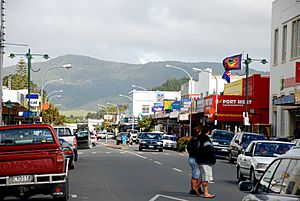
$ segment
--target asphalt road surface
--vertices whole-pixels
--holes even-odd
[[[164,152],[152,151],[138,151],[137,145],[119,149],[123,146],[115,146],[113,140],[106,142],[102,139],[94,149],[79,150],[79,160],[76,162],[75,169],[70,171],[70,201],[170,201],[174,200],[181,201],[192,201],[202,199],[204,197],[198,197],[188,194],[190,187],[190,168],[187,162],[187,154],[165,149]],[[237,185],[235,164],[230,164],[224,160],[217,160],[217,164],[214,167],[214,182],[209,185],[209,192],[217,195],[213,200],[217,201],[240,201],[245,194],[239,191]],[[40,197],[37,196],[28,200],[51,200],[51,197]],[[6,199],[10,201],[16,199]]]

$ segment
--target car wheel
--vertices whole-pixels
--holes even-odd
[[[0,201],[3,201],[5,197],[5,196],[0,194]]]
[[[233,160],[231,151],[229,152],[228,161],[229,163],[233,163],[234,161]]]
[[[76,167],[75,166],[74,160],[71,165],[69,167],[70,170],[72,170]]]
[[[139,151],[142,151],[142,149],[143,148],[139,147]]]
[[[257,182],[257,178],[256,180],[255,175],[253,168],[251,168],[250,173],[250,181],[252,182],[253,186],[255,186]]]
[[[243,175],[240,170],[240,168],[241,167],[237,166],[237,176],[238,182],[242,181],[246,180],[245,179]]]
[[[163,151],[162,147],[160,150],[159,148],[159,152],[163,152]]]

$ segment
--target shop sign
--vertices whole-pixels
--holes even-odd
[[[285,96],[273,99],[273,105],[284,105],[295,104],[295,96],[293,95],[287,95],[289,96]]]
[[[294,93],[295,99],[295,104],[300,104],[300,91],[298,91]]]
[[[244,99],[222,99],[224,100],[220,100],[219,103],[220,103],[224,106],[244,106],[246,102]],[[250,105],[252,104],[252,100],[248,100],[247,102],[249,106]]]
[[[170,118],[178,118],[179,111],[174,111],[170,113]]]
[[[155,113],[164,111],[164,107],[162,106],[153,106],[152,108],[152,112],[154,112]]]
[[[164,100],[164,94],[162,93],[157,93],[156,103],[157,102],[161,102],[161,104]]]
[[[180,121],[184,121],[189,120],[189,113],[184,113],[186,114],[181,114],[179,115],[179,119]]]
[[[300,82],[300,62],[296,62],[296,67],[295,65],[296,69],[296,76],[295,80],[296,82]]]
[[[196,112],[198,112],[203,113],[204,111],[204,99],[202,98],[196,101]]]
[[[171,106],[174,100],[165,100],[163,101],[164,105],[164,109],[167,110],[172,110],[172,106]]]

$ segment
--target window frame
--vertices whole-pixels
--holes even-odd
[[[274,66],[278,65],[278,46],[279,32],[278,28],[274,30],[274,39],[273,44],[274,42],[273,57],[273,64]]]
[[[287,59],[287,37],[288,31],[286,23],[284,26],[283,24],[282,35],[282,63],[286,63]]]
[[[300,57],[300,19],[299,17],[292,21],[291,42],[291,58],[292,60],[297,58]]]

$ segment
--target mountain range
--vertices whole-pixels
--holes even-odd
[[[43,62],[31,63],[34,70],[41,69],[37,72],[31,71],[31,80],[41,87],[43,73],[44,75],[44,84],[52,80],[63,79],[63,81],[51,82],[44,88],[48,93],[59,90],[63,90],[62,98],[52,99],[53,103],[61,103],[61,110],[97,110],[97,104],[106,104],[108,101],[116,104],[124,104],[128,103],[126,98],[119,97],[119,94],[127,95],[133,89],[132,84],[144,87],[150,90],[155,87],[159,86],[169,79],[180,79],[187,76],[183,71],[165,67],[166,64],[170,65],[177,66],[186,70],[194,79],[198,77],[198,72],[193,71],[192,67],[204,69],[210,67],[215,75],[221,75],[225,72],[221,63],[211,62],[189,62],[171,61],[151,62],[144,64],[133,64],[100,60],[100,59],[79,55],[64,55]],[[4,76],[15,73],[15,66],[10,66],[3,69]],[[60,68],[56,68],[46,71],[49,68],[61,66],[65,64],[72,64],[72,68],[68,69]],[[270,73],[268,72],[257,71],[253,69],[249,69],[250,74],[257,73],[265,75]]]

